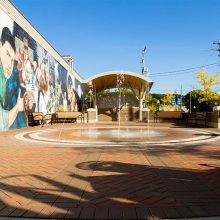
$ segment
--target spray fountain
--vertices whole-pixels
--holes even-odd
[[[125,79],[124,76],[124,74],[122,73],[118,73],[117,76],[117,82],[116,87],[117,87],[119,92],[118,105],[118,129],[120,132],[120,124],[121,120],[120,118],[121,102],[121,89]]]
[[[85,141],[86,139],[90,142],[95,141],[105,141],[121,143],[124,142],[136,142],[150,140],[155,137],[160,137],[165,135],[163,132],[161,133],[160,129],[156,129],[150,130],[149,127],[149,111],[148,114],[148,122],[147,126],[139,125],[130,125],[126,124],[122,126],[121,123],[121,110],[123,105],[122,100],[122,89],[125,84],[125,73],[121,71],[116,74],[116,79],[115,86],[118,92],[117,109],[118,121],[117,125],[101,125],[103,124],[96,125],[95,123],[91,126],[79,126],[68,128],[64,128],[64,123],[61,127],[57,136],[55,129],[54,131],[54,135],[59,137],[57,142],[64,143],[64,142],[68,143],[72,143],[72,142],[81,140]],[[94,90],[92,81],[88,82],[89,92],[89,107],[92,108],[92,98],[94,94]]]

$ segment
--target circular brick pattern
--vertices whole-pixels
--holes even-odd
[[[129,146],[129,145],[141,147],[151,145],[170,145],[179,143],[186,144],[192,144],[205,142],[210,141],[216,141],[219,137],[219,133],[201,130],[197,129],[164,127],[158,127],[150,128],[152,127],[134,126],[122,126],[119,128],[115,126],[103,127],[105,126],[95,126],[93,127],[57,128],[25,132],[17,134],[15,137],[18,139],[31,142],[37,142],[42,143],[63,145],[67,145],[75,147],[79,147],[88,146],[92,144],[93,147],[98,146],[105,146],[109,147],[114,146]]]

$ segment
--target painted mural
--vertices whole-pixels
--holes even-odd
[[[77,111],[79,108],[79,96],[75,89],[75,78],[60,64],[40,45],[24,30],[0,9],[0,92],[0,130],[5,130],[26,127],[28,123],[27,116],[31,112],[53,113],[57,111]],[[81,83],[79,81],[76,88],[81,87]]]
[[[83,91],[82,85],[79,80],[76,79],[75,82],[75,92],[74,90],[77,102],[77,105],[80,109],[81,111],[82,109],[81,110],[82,105],[82,101]]]

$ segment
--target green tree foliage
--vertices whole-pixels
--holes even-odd
[[[164,98],[164,106],[170,106],[168,107],[172,106],[172,98],[176,97],[175,96],[173,94],[169,93],[168,89],[165,93]]]
[[[206,71],[207,70],[203,69],[197,72],[197,79],[200,84],[203,88],[204,89],[198,90],[197,89],[198,96],[199,94],[198,101],[199,103],[204,105],[205,102],[208,107],[208,110],[211,110],[213,106],[217,104],[218,106],[220,103],[220,95],[216,92],[212,91],[211,89],[213,86],[220,85],[220,79],[219,81],[220,73],[220,72],[217,72],[217,73],[213,75],[207,76]]]
[[[165,111],[169,111],[173,109],[174,111],[172,104],[172,98],[176,97],[174,96],[176,95],[172,94],[167,90],[166,89],[163,99],[163,108]]]
[[[189,109],[190,107],[190,94],[191,92],[191,110],[194,111],[212,111],[213,106],[218,105],[220,105],[220,95],[216,92],[212,91],[212,87],[215,86],[220,85],[220,79],[219,81],[220,73],[220,72],[217,72],[217,73],[213,75],[207,76],[206,71],[205,69],[200,69],[202,70],[198,71],[196,75],[198,83],[202,86],[202,89],[193,90],[185,95],[184,100],[185,100],[185,104]]]
[[[152,95],[149,95],[149,107],[150,111],[154,111],[153,112],[157,111],[159,106],[158,105],[158,99]]]
[[[159,106],[162,106],[164,111],[169,111],[174,110],[172,111],[177,111],[179,110],[177,105],[173,106],[172,103],[172,98],[173,98],[177,95],[175,94],[169,93],[167,90],[165,94],[156,94],[154,93],[149,95],[149,107],[151,111],[157,111],[159,110]],[[145,101],[145,102],[148,101],[148,96],[146,96]]]
[[[194,90],[192,91],[188,93],[184,96],[184,101],[185,105],[189,110],[190,108],[190,94],[191,92],[191,110],[192,112],[201,111],[210,111],[210,107],[208,106],[206,102],[203,102],[201,103],[198,101],[200,96],[200,92],[199,91],[201,90]]]

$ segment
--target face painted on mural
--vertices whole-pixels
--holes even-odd
[[[34,96],[33,92],[29,91],[25,92],[23,99],[24,99],[24,108],[26,112],[29,111],[31,111],[33,108],[35,102],[34,97]]]
[[[4,44],[1,43],[0,46],[0,57],[2,64],[5,77],[5,78],[9,78],[12,72],[14,66],[15,52],[13,48],[9,42],[7,41],[6,40]]]
[[[44,93],[48,91],[49,86],[49,82],[48,77],[46,73],[45,65],[43,62],[38,69],[37,72],[37,73],[38,89]]]
[[[31,60],[30,62],[29,53],[29,48],[28,39],[24,37],[23,40],[23,47],[18,49],[17,54],[17,60],[18,60],[17,64],[17,68],[19,72],[19,76],[20,82],[23,86],[27,85],[30,75],[33,71],[33,67]]]
[[[27,84],[29,78],[31,73],[32,73],[33,69],[32,71],[32,68],[30,60],[27,60],[24,65],[24,67],[22,71],[22,82],[25,84]]]

